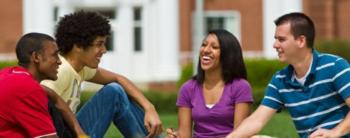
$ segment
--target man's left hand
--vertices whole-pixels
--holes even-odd
[[[333,130],[331,130],[319,128],[320,129],[318,129],[309,136],[309,138],[337,138],[341,137],[339,133],[338,133]]]
[[[157,136],[162,133],[163,130],[161,121],[158,114],[155,109],[154,107],[152,108],[151,108],[147,110],[145,110],[145,114],[144,123],[146,128],[149,133],[147,137],[147,138],[151,138]]]

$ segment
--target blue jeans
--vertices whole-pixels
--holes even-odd
[[[108,129],[112,121],[116,125],[120,132],[127,138],[136,138],[145,137],[148,133],[144,126],[144,112],[138,105],[131,101],[129,99],[122,87],[116,83],[111,83],[106,85],[100,90],[81,108],[77,114],[77,118],[83,130],[92,138],[102,138]]]

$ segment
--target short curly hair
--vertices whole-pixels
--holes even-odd
[[[109,36],[111,31],[111,27],[107,18],[96,12],[90,12],[81,10],[71,14],[68,14],[61,18],[56,27],[55,37],[59,48],[62,55],[69,53],[72,49],[74,44],[82,47],[85,49],[91,46],[94,40],[99,36]]]

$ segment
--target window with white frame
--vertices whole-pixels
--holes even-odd
[[[134,7],[133,11],[134,23],[133,29],[134,31],[133,35],[134,41],[134,51],[137,52],[141,52],[143,48],[142,43],[143,42],[142,37],[142,7]]]
[[[205,20],[204,20],[206,25],[205,32],[207,33],[210,31],[208,30],[217,29],[225,29],[230,32],[236,36],[239,41],[240,39],[240,16],[239,12],[235,11],[206,11],[205,14]]]

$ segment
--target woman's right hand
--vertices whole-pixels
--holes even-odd
[[[166,131],[167,135],[166,133],[166,138],[178,138],[178,136],[177,131],[176,131],[172,128],[167,128]]]

